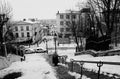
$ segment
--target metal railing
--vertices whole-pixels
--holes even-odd
[[[100,74],[101,68],[104,64],[111,65],[120,65],[120,62],[113,62],[99,61],[82,61],[71,59],[70,58],[70,62],[66,62],[67,56],[65,55],[61,55],[63,56],[59,56],[60,63],[65,64],[70,63],[71,64],[70,67],[71,65],[70,70],[72,73],[74,70],[74,65],[75,63],[79,63],[80,69],[80,75],[81,73],[80,79],[82,79],[83,73],[83,65],[86,63],[92,63],[96,64],[96,65],[98,68],[98,74],[97,72],[98,76],[97,74],[97,79],[100,79]]]
[[[98,69],[98,73],[97,77],[98,75],[97,79],[100,79],[100,74],[101,66],[102,68],[103,64],[114,65],[120,65],[120,62],[113,62],[99,61],[82,61],[70,59],[71,64],[72,68],[71,66],[71,70],[73,73],[73,66],[75,65],[72,65],[76,62],[78,62],[80,66],[81,70],[80,72],[81,76],[80,79],[82,79],[83,72],[82,74],[83,70],[83,67],[84,63],[93,63],[97,64]]]
[[[66,57],[66,55],[61,55],[63,56],[59,56],[59,63],[66,64],[67,55]]]

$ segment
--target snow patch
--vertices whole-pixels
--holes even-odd
[[[69,71],[68,73],[73,76],[75,76],[75,79],[80,79],[80,77],[81,75],[75,72],[71,72]],[[82,75],[82,79],[92,79],[90,78],[89,78],[84,75]]]

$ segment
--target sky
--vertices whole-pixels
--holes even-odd
[[[25,19],[29,18],[33,18],[44,19],[54,19],[56,18],[56,14],[58,11],[62,12],[60,11],[64,12],[65,10],[72,9],[78,9],[78,7],[76,7],[76,6],[78,2],[82,2],[86,0],[7,0],[11,6],[13,10],[12,12],[13,16],[13,19],[18,20],[22,20],[20,19],[27,18]]]

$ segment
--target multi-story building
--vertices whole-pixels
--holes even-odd
[[[61,13],[58,11],[57,15],[56,13],[56,17],[57,23],[56,21],[57,26],[57,30],[59,38],[60,41],[58,41],[62,43],[63,41],[63,43],[70,42],[70,38],[73,38],[72,28],[70,27],[72,27],[72,23],[73,21],[78,22],[79,20],[79,11],[73,11],[69,10],[71,11],[67,11],[63,13]]]
[[[36,22],[26,21],[19,21],[14,23],[12,28],[13,30],[13,32],[16,38],[16,42],[20,42],[30,40],[30,38],[33,42],[33,43],[39,40],[40,38],[41,40],[41,37],[39,33],[41,33],[41,29],[40,24]]]
[[[59,10],[58,13],[56,15],[57,19],[56,17],[57,23],[57,30],[60,35],[60,38],[70,38],[70,36],[72,36],[71,26],[70,28],[71,25],[71,22],[72,20],[77,21],[79,20],[79,11],[68,11],[64,13],[59,13]]]

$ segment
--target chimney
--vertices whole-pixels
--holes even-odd
[[[59,11],[56,13],[59,14]]]
[[[23,19],[23,21],[26,21],[26,19]]]

